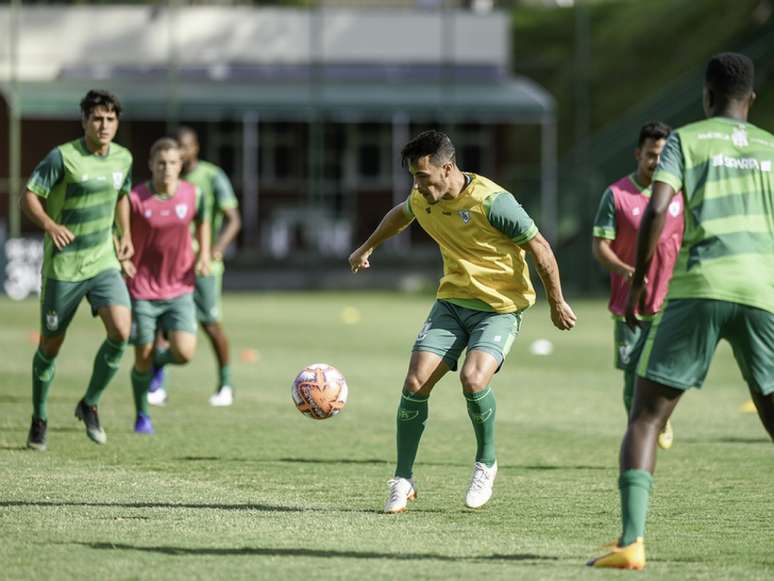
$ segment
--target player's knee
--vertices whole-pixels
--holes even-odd
[[[125,344],[129,341],[131,328],[130,324],[125,325],[116,325],[114,329],[108,334],[108,338],[113,342],[119,344]]]
[[[41,337],[39,344],[39,350],[44,356],[50,359],[55,358],[58,354],[64,341],[64,335],[53,337]]]
[[[473,393],[481,391],[485,389],[489,383],[489,378],[487,374],[480,371],[474,370],[463,369],[460,375],[463,391],[466,393]]]
[[[405,377],[403,388],[403,392],[410,395],[420,393],[428,395],[432,387],[428,382],[424,380],[416,374],[411,372]]]

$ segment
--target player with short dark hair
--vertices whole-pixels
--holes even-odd
[[[637,326],[636,309],[644,294],[647,265],[655,249],[673,197],[682,190],[686,217],[683,243],[670,284],[666,305],[653,321],[637,370],[638,377],[627,430],[621,446],[619,486],[621,498],[623,530],[612,552],[587,563],[596,567],[642,569],[645,565],[644,531],[656,456],[656,437],[686,390],[701,387],[720,338],[728,340],[766,431],[774,439],[774,242],[774,136],[746,121],[755,97],[752,60],[740,54],[722,53],[708,61],[702,98],[707,119],[681,127],[670,135],[653,179],[653,193],[640,227],[636,267],[626,308],[626,321]]]
[[[134,432],[152,434],[153,429],[148,409],[147,394],[152,376],[151,368],[163,369],[166,364],[185,364],[192,358],[196,345],[196,324],[193,294],[197,272],[206,275],[209,271],[210,242],[206,211],[201,191],[193,184],[180,180],[182,162],[178,142],[169,138],[161,138],[152,145],[149,158],[152,180],[134,187],[130,194],[134,257],[121,262],[128,279],[128,286],[132,301],[133,322],[131,340],[135,347],[135,362],[131,374],[136,416]],[[153,344],[157,331],[163,331],[169,339],[169,347],[154,354]],[[192,223],[196,225],[196,235],[199,251],[197,260],[191,238]]]
[[[602,195],[594,222],[592,245],[592,253],[599,263],[610,272],[611,295],[608,307],[614,318],[614,365],[624,372],[623,401],[628,418],[634,387],[636,366],[652,319],[662,306],[683,235],[683,207],[680,197],[675,197],[669,207],[666,224],[647,274],[649,291],[642,310],[638,312],[640,327],[630,328],[624,320],[625,307],[635,263],[637,234],[644,210],[650,198],[652,178],[671,128],[662,122],[649,122],[641,128],[634,154],[637,166],[635,171],[610,185]],[[659,446],[664,449],[671,448],[673,436],[672,423],[668,422],[657,438]]]
[[[224,266],[223,255],[240,230],[241,222],[238,210],[238,202],[229,179],[221,168],[209,162],[199,159],[199,141],[196,133],[191,127],[181,126],[176,133],[183,161],[182,179],[200,188],[204,197],[205,211],[210,220],[211,258],[209,275],[197,275],[194,296],[198,321],[212,345],[218,368],[217,384],[214,394],[208,399],[211,406],[230,406],[234,400],[234,385],[231,375],[229,343],[223,327],[221,301]],[[156,367],[148,400],[154,404],[163,404],[167,397],[162,369]]]
[[[129,296],[120,272],[119,259],[129,258],[133,252],[130,230],[128,193],[131,188],[132,157],[128,150],[113,142],[119,123],[121,105],[115,96],[106,91],[90,90],[80,103],[83,137],[56,147],[38,164],[29,180],[21,205],[29,219],[45,232],[41,298],[41,337],[33,361],[33,415],[27,442],[29,448],[42,451],[47,449],[47,398],[54,376],[56,358],[64,341],[66,331],[84,296],[89,302],[94,316],[99,316],[104,324],[107,336],[96,355],[90,380],[84,396],[76,406],[75,415],[84,422],[88,437],[98,444],[106,443],[107,437],[100,423],[97,407],[102,394],[118,368],[129,336],[131,320]],[[114,238],[114,226],[118,226],[118,236]]]
[[[464,502],[469,508],[479,508],[490,499],[497,470],[494,436],[496,401],[489,383],[502,364],[520,330],[523,312],[535,302],[535,295],[525,258],[526,252],[531,254],[546,289],[554,325],[565,331],[575,326],[576,316],[562,296],[558,267],[549,244],[539,233],[533,221],[511,194],[483,176],[461,171],[456,164],[454,147],[447,135],[437,131],[426,131],[413,138],[402,150],[401,157],[414,179],[414,184],[406,201],[391,209],[368,239],[348,257],[353,272],[370,267],[369,257],[377,247],[416,220],[439,246],[444,262],[444,271],[433,307],[415,342],[397,414],[397,465],[384,508],[385,513],[400,513],[416,495],[413,465],[428,415],[428,400],[433,387],[447,371],[457,369],[459,356],[466,350],[460,377],[477,444],[473,473]]]

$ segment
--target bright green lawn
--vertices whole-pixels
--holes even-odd
[[[405,515],[379,515],[393,463],[394,414],[412,340],[431,304],[431,298],[380,294],[267,294],[227,296],[226,323],[232,342],[238,398],[234,408],[212,409],[206,403],[214,382],[214,364],[206,343],[192,365],[172,372],[170,405],[153,409],[156,436],[135,436],[129,382],[130,353],[99,407],[110,441],[102,448],[91,443],[71,413],[83,390],[102,331],[82,307],[60,356],[50,403],[49,452],[37,454],[23,449],[30,413],[29,372],[38,304],[0,302],[0,576],[5,579],[413,579],[594,579],[631,577],[661,579],[774,579],[774,466],[771,446],[755,415],[737,411],[748,397],[728,347],[721,346],[703,392],[686,395],[675,416],[676,445],[660,455],[647,537],[649,564],[645,574],[589,570],[582,563],[618,533],[617,450],[624,426],[619,374],[611,367],[611,324],[602,302],[578,302],[579,328],[564,335],[552,329],[544,306],[527,313],[522,333],[495,384],[498,396],[499,473],[493,501],[478,513],[464,509],[462,501],[471,468],[474,439],[456,378],[450,376],[437,387],[416,469],[419,499]],[[336,365],[350,381],[350,403],[340,416],[322,423],[306,419],[290,404],[289,383],[300,367],[320,360]],[[553,340],[556,352],[547,358],[529,355],[528,345],[541,336]],[[347,305],[358,307],[363,318],[359,324],[343,324],[340,314]],[[239,361],[246,348],[257,350],[257,362]]]

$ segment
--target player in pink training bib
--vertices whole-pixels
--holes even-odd
[[[639,225],[650,198],[652,178],[671,128],[661,122],[651,122],[641,128],[635,155],[637,168],[635,172],[611,184],[603,194],[594,223],[592,250],[597,261],[610,272],[611,293],[609,307],[615,321],[615,366],[624,371],[624,404],[628,416],[633,396],[636,365],[642,351],[652,318],[662,307],[681,244],[684,226],[682,197],[676,196],[670,205],[665,226],[656,248],[647,273],[648,292],[638,314],[643,323],[641,327],[633,330],[624,321],[625,309],[635,262]],[[672,446],[672,425],[668,424],[662,429],[658,442],[664,450]]]
[[[131,375],[136,414],[135,433],[153,434],[153,429],[148,410],[147,396],[152,367],[160,368],[167,364],[185,364],[192,358],[196,345],[196,324],[193,292],[197,273],[205,275],[209,272],[210,236],[201,192],[192,184],[179,179],[182,163],[177,141],[162,137],[151,148],[149,163],[153,179],[136,187],[130,193],[132,238],[136,251],[131,260],[123,261],[122,268],[127,276],[133,316],[131,340],[135,347],[135,362]],[[168,349],[154,353],[153,344],[157,329],[164,332],[170,341]],[[199,245],[198,260],[194,251],[191,236],[192,223],[196,224],[195,235]]]

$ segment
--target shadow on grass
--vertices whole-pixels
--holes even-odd
[[[47,431],[50,433],[79,432],[83,431],[83,427],[65,427],[57,426],[53,427],[49,426]],[[0,432],[26,432],[29,428],[28,424],[16,427],[10,426],[4,426],[0,427]]]
[[[503,555],[495,554],[489,556],[473,557],[460,557],[431,553],[384,553],[369,551],[347,551],[297,548],[286,549],[280,548],[246,547],[234,547],[220,548],[210,547],[200,548],[161,546],[138,546],[126,544],[102,543],[75,543],[83,546],[98,550],[124,550],[157,553],[173,556],[271,556],[332,558],[409,560],[431,560],[451,562],[467,562],[485,560],[542,561],[556,561],[557,557],[540,555],[528,553]]]
[[[704,438],[696,438],[692,437],[680,438],[680,442],[695,444],[707,444],[711,443],[730,444],[771,444],[772,440],[764,436],[756,437],[742,437],[726,436],[728,437]]]
[[[311,507],[301,507],[272,505],[256,503],[227,504],[205,503],[140,502],[104,502],[82,501],[38,501],[10,500],[8,501],[0,501],[0,508],[19,507],[50,507],[54,508],[71,507],[104,508],[163,509],[195,509],[237,511],[307,513],[313,512],[324,513],[344,513],[381,514],[381,510],[373,509],[350,509]],[[422,509],[411,512],[422,513],[441,512],[441,509]]]
[[[29,395],[19,396],[3,394],[0,397],[0,403],[28,403],[32,400]]]
[[[18,451],[27,450],[27,447],[22,445],[0,445],[0,450],[13,451]]]

